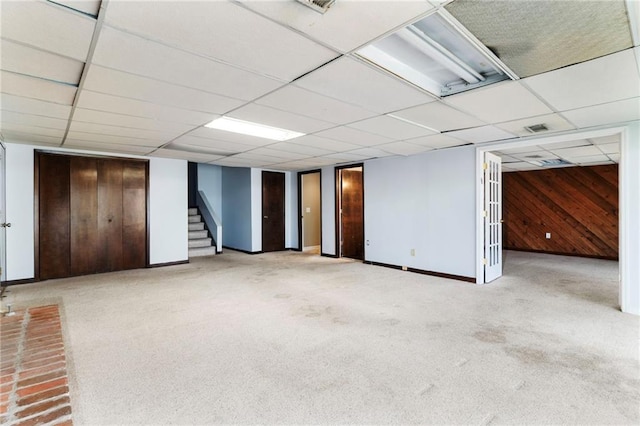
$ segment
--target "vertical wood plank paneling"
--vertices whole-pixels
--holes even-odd
[[[364,198],[363,175],[361,170],[352,170],[346,169],[342,171],[342,235],[343,239],[342,256],[360,260],[364,260],[364,215],[363,204]]]
[[[606,165],[505,173],[503,187],[504,247],[508,249],[524,250],[615,259],[618,259],[618,165]],[[551,233],[551,239],[544,238],[547,232]]]
[[[122,196],[123,200],[123,228],[122,233],[123,237],[123,269],[130,269],[141,268],[146,266],[146,208],[146,169],[147,163],[129,161],[123,163],[123,183],[122,181],[123,192]]]
[[[98,259],[98,272],[109,272],[123,269],[123,247],[122,230],[123,220],[123,192],[122,188],[123,174],[123,165],[121,160],[101,159],[98,162],[98,233],[100,242],[97,253]]]
[[[70,268],[70,254],[69,247],[70,243],[69,178],[69,157],[57,155],[38,154],[39,174],[38,212],[39,228],[39,278],[44,280],[69,276]]]
[[[97,160],[93,157],[70,157],[70,237],[71,275],[83,275],[95,273],[97,269],[97,259],[96,252],[98,245],[98,234],[97,230],[98,218],[97,177]]]

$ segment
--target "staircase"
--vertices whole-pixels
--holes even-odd
[[[199,213],[197,208],[188,208],[188,254],[189,258],[203,256],[216,255],[216,248],[211,237],[209,237],[209,233]]]

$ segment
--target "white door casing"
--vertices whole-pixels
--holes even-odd
[[[502,276],[502,189],[501,158],[496,155],[489,152],[485,152],[485,157],[483,166],[484,170],[484,230],[485,234],[484,257],[484,267],[485,283],[490,282]]]

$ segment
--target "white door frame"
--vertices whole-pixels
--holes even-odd
[[[640,246],[640,194],[638,182],[640,181],[640,122],[636,121],[624,126],[608,127],[600,127],[579,131],[565,132],[551,136],[534,136],[516,140],[492,142],[478,145],[476,151],[476,284],[485,284],[483,259],[484,245],[484,219],[482,215],[484,199],[484,189],[482,184],[484,152],[531,146],[616,135],[620,135],[619,194],[619,267],[620,271],[619,302],[622,311],[640,316]]]

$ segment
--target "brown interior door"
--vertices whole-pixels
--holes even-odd
[[[39,279],[50,279],[70,276],[70,218],[69,181],[69,157],[58,155],[39,155],[37,159],[38,163],[38,217],[39,225],[38,236]]]
[[[123,230],[123,269],[132,269],[145,267],[147,262],[146,215],[147,208],[146,197],[146,179],[147,163],[139,162],[125,162],[123,168]]]
[[[262,171],[262,212],[263,216],[262,225],[262,251],[267,252],[285,250],[285,215],[284,211],[285,207],[285,178],[283,173],[271,172]]]
[[[123,165],[121,160],[99,159],[97,164],[98,176],[97,198],[98,202],[98,237],[100,242],[97,252],[98,272],[109,272],[123,269],[123,184]]]
[[[341,218],[342,240],[342,256],[362,260],[364,260],[364,221],[363,202],[364,198],[363,187],[363,176],[361,170],[355,170],[345,169],[341,171],[341,197],[342,213]]]
[[[70,275],[83,275],[97,273],[97,258],[96,254],[99,242],[97,229],[98,221],[98,204],[97,189],[98,185],[97,164],[97,158],[79,157],[70,157],[70,257],[71,261],[70,270]]]

